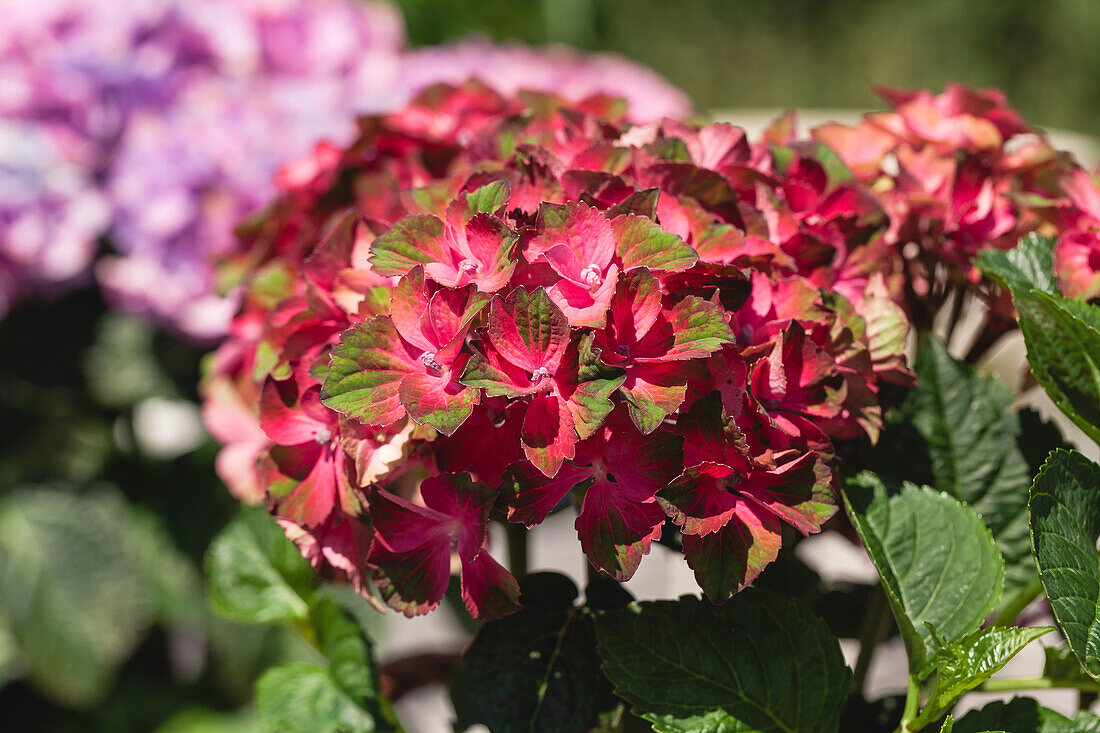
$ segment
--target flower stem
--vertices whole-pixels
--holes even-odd
[[[861,626],[859,642],[860,642],[859,653],[854,670],[852,692],[861,693],[872,658],[874,651],[882,636],[886,606],[886,595],[881,585],[876,585],[872,590]]]
[[[908,678],[907,692],[905,704],[901,721],[898,729],[898,733],[912,733],[916,730],[913,726],[913,723],[918,716],[920,691],[920,683],[916,676],[910,674]]]
[[[1086,680],[1059,680],[1041,677],[1034,678],[998,678],[988,680],[978,689],[983,692],[997,692],[1042,689],[1074,689],[1093,693],[1100,692],[1100,683]]]
[[[509,570],[516,579],[522,579],[528,572],[529,555],[528,550],[528,531],[522,524],[506,523],[505,528],[508,547],[508,558]]]
[[[1036,576],[1025,586],[1019,589],[1011,600],[991,621],[991,625],[1001,627],[1010,626],[1029,605],[1042,593],[1043,589],[1040,579]]]

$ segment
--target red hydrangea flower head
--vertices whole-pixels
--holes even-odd
[[[208,413],[226,442],[236,466],[250,453],[259,458],[256,485],[286,530],[323,574],[346,579],[410,616],[438,606],[452,574],[458,574],[467,608],[478,618],[495,618],[517,608],[517,581],[495,559],[487,528],[494,520],[535,528],[553,512],[575,511],[578,546],[595,569],[623,582],[633,575],[656,539],[679,545],[707,596],[720,603],[755,578],[780,549],[782,524],[813,533],[837,510],[832,483],[833,440],[873,440],[881,426],[880,385],[911,378],[904,361],[905,317],[897,304],[899,264],[885,243],[890,212],[818,142],[797,142],[782,124],[754,145],[738,127],[672,122],[630,127],[620,104],[598,97],[568,108],[552,96],[525,94],[506,99],[478,85],[433,88],[400,113],[360,121],[361,137],[343,152],[325,148],[281,177],[285,193],[240,233],[252,246],[235,270],[248,286],[236,334],[213,361],[207,391],[213,407]]]

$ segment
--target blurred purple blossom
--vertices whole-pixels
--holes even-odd
[[[0,245],[0,313],[14,299],[33,292],[48,294],[86,277],[103,234],[116,251],[95,264],[95,275],[112,305],[150,316],[193,338],[210,342],[224,334],[236,300],[215,294],[213,262],[234,248],[233,224],[274,196],[273,175],[282,163],[304,156],[319,138],[343,144],[351,138],[354,114],[395,109],[421,88],[440,81],[459,82],[472,75],[508,94],[521,87],[556,92],[574,100],[600,91],[627,97],[637,121],[681,115],[691,108],[686,97],[654,73],[618,56],[582,54],[563,47],[536,49],[515,43],[496,46],[479,38],[444,47],[403,51],[404,23],[392,5],[358,0],[129,0],[123,3],[80,0],[0,0]]]

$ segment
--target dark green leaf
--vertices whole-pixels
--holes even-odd
[[[1032,487],[1029,505],[1033,546],[1041,580],[1055,617],[1073,651],[1087,672],[1094,677],[1100,677],[1100,574],[1096,546],[1100,530],[1100,467],[1076,452],[1059,450],[1052,453],[1036,477]]]
[[[840,710],[849,690],[851,677],[837,643],[823,623],[799,603],[766,591],[749,588],[720,608],[694,597],[685,596],[678,601],[641,602],[600,616],[596,625],[602,664],[618,695],[630,704],[634,714],[652,722],[656,731],[666,733],[748,731],[801,733],[837,731]]]
[[[1013,396],[1008,388],[994,376],[980,375],[953,358],[940,340],[928,336],[921,343],[915,366],[918,386],[902,408],[927,444],[935,487],[969,504],[982,518],[991,531],[1005,559],[1010,590],[1023,586],[1034,577],[1027,526],[1027,492],[1031,475],[1028,465],[1018,445],[1019,423],[1011,408]]]
[[[922,679],[931,671],[935,650],[926,623],[934,625],[948,642],[958,641],[976,630],[996,604],[1004,585],[1004,564],[988,529],[971,509],[948,495],[906,484],[898,494],[889,496],[882,481],[872,474],[864,473],[850,481],[844,494],[846,509],[877,569],[907,650],[910,672]]]
[[[1100,307],[1055,296],[1035,290],[1013,293],[1028,352],[1028,359],[1034,375],[1057,406],[1094,440],[1100,442]]]
[[[213,609],[225,617],[244,622],[261,623],[305,620],[309,613],[309,601],[317,581],[310,566],[272,518],[261,508],[250,508],[242,511],[211,543],[205,560],[209,601]]]
[[[525,577],[521,584],[523,608],[520,612],[484,625],[464,656],[465,673],[464,694],[479,710],[480,716],[494,733],[549,731],[584,731],[597,725],[601,713],[615,708],[616,703],[606,679],[600,671],[591,612],[573,605],[578,591],[568,578],[554,573],[537,573]]]
[[[998,701],[989,704],[979,710],[972,711],[955,723],[952,733],[983,733],[987,731],[1003,731],[1007,733],[1100,733],[1100,718],[1087,712],[1080,712],[1073,721],[1056,712],[1041,706],[1035,700],[1024,698],[1017,698],[1007,703]]]

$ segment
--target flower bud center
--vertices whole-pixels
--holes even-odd
[[[459,264],[459,269],[466,274],[473,275],[478,271],[479,265],[476,261],[469,259],[463,259]]]
[[[589,265],[581,271],[580,276],[581,281],[591,289],[597,289],[603,282],[600,268],[595,265]]]
[[[442,365],[436,360],[434,352],[426,352],[421,355],[420,359],[426,367],[434,371],[442,371]]]
[[[531,378],[532,385],[538,385],[544,380],[550,377],[550,372],[548,368],[544,366],[540,367],[532,373]]]
[[[320,427],[315,432],[314,438],[317,443],[321,445],[326,445],[331,442],[332,438],[331,431],[325,427]]]

